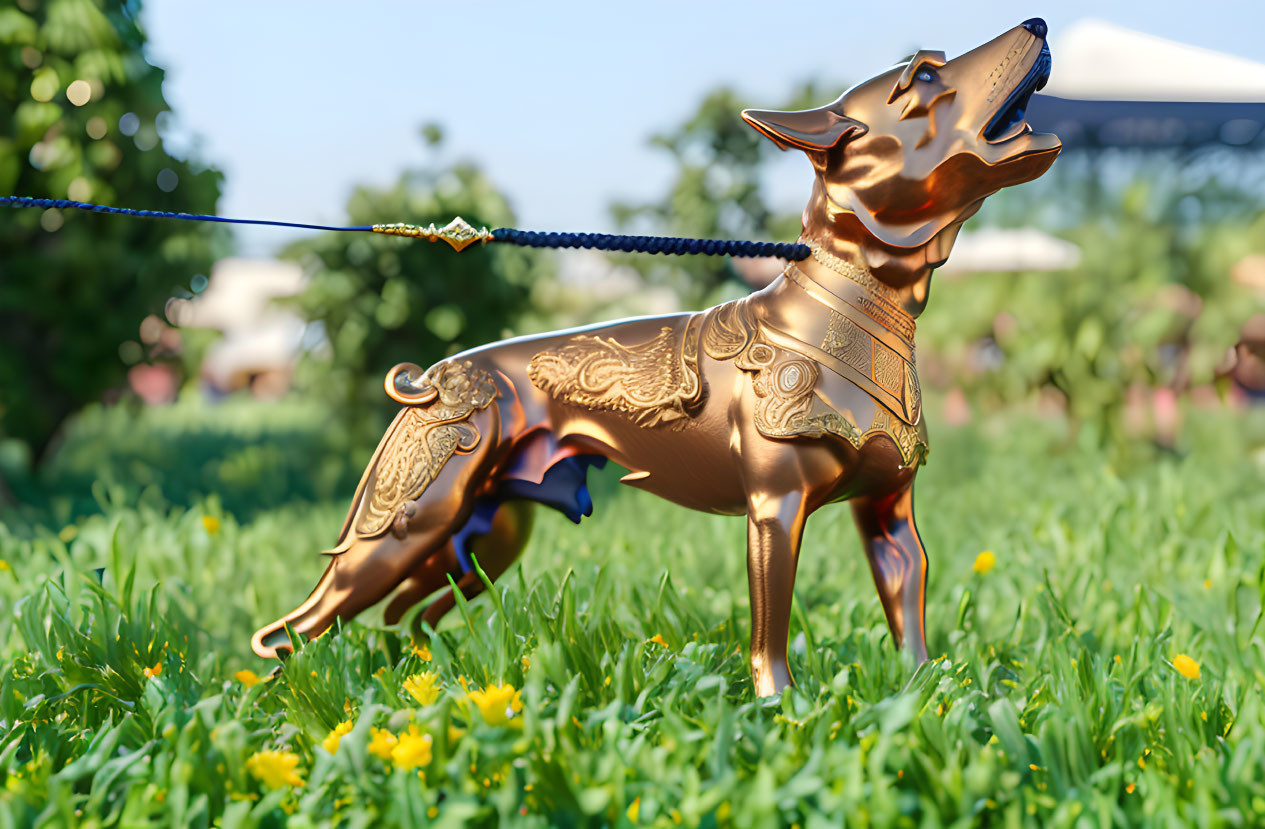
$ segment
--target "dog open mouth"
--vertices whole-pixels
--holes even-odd
[[[992,143],[998,143],[1009,140],[1032,130],[1024,120],[1025,112],[1032,95],[1045,86],[1050,76],[1051,62],[1051,54],[1047,43],[1043,43],[1038,57],[1023,79],[1010,94],[1002,106],[985,127],[982,133],[983,140]]]

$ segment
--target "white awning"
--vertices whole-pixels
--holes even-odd
[[[936,271],[937,275],[953,275],[970,273],[1062,270],[1074,267],[1080,262],[1081,252],[1077,245],[1032,228],[1013,229],[997,228],[984,228],[960,235],[946,264]]]
[[[1053,72],[1043,94],[1062,98],[1127,101],[1186,101],[1265,102],[1265,64],[1135,31],[1096,19],[1081,19],[1061,31],[1051,31],[1050,44],[1053,57]],[[1198,7],[1193,5],[1190,13],[1199,14]]]

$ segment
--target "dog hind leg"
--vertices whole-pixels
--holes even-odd
[[[859,529],[890,630],[898,647],[903,646],[920,662],[928,660],[925,639],[925,595],[928,561],[916,527],[913,510],[912,485],[886,498],[859,497],[851,502],[854,518]]]
[[[459,586],[465,599],[471,599],[483,590],[484,584],[470,565],[471,555],[491,581],[498,579],[520,555],[528,539],[533,519],[534,505],[525,501],[512,501],[496,505],[486,527],[481,527],[481,533],[462,539],[460,531],[441,549],[420,564],[393,595],[384,611],[384,622],[395,625],[412,606],[443,589],[442,593],[414,620],[414,636],[420,634],[421,622],[427,622],[433,627],[456,604],[449,578]],[[467,527],[476,520],[472,517]]]
[[[452,536],[464,526],[474,507],[476,490],[486,479],[499,442],[499,414],[495,405],[473,413],[468,421],[484,437],[467,451],[452,454],[424,490],[411,501],[401,501],[399,515],[389,530],[361,535],[353,515],[350,532],[331,557],[326,571],[307,600],[295,610],[254,633],[252,647],[259,656],[274,657],[278,649],[289,650],[291,645],[285,631],[286,624],[310,639],[320,634],[338,618],[346,620],[381,600],[417,571],[432,554],[442,550]],[[389,432],[373,464],[391,463],[398,448]],[[402,459],[411,463],[412,453]]]

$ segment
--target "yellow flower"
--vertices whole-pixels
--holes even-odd
[[[432,655],[428,645],[418,645],[414,644],[412,649],[415,656],[420,660],[424,662],[428,662],[432,661]]]
[[[974,572],[984,574],[993,569],[996,563],[996,555],[991,551],[985,550],[977,555],[973,567]]]
[[[206,532],[211,535],[216,534],[220,529],[221,524],[218,518],[209,515],[205,515],[201,518],[201,522]]]
[[[528,656],[524,655],[520,660],[521,664],[523,670],[526,671],[530,669],[531,662]]]
[[[11,571],[11,565],[5,560],[0,560],[0,572]]]
[[[432,738],[429,734],[421,734],[415,725],[410,725],[409,730],[399,736],[397,743],[391,752],[391,757],[398,768],[409,769],[426,766],[431,762],[432,756],[431,748]]]
[[[670,646],[668,644],[660,634],[657,634],[651,638],[646,641],[654,643],[666,648]]]
[[[403,687],[419,704],[424,706],[433,704],[440,696],[442,686],[439,684],[437,674],[425,671],[408,677],[403,683]]]
[[[639,816],[639,810],[640,798],[637,797],[626,811],[626,815],[630,822],[637,823]]]
[[[1201,674],[1200,664],[1190,657],[1184,654],[1178,654],[1172,661],[1173,667],[1187,679],[1199,679]]]
[[[371,738],[368,748],[369,752],[385,760],[390,760],[394,749],[397,743],[397,738],[388,729],[374,728],[371,731]]]
[[[341,738],[351,732],[354,724],[349,720],[338,723],[322,742],[322,746],[329,754],[336,754],[340,743]]]
[[[235,678],[247,688],[251,688],[261,681],[259,677],[252,670],[244,669],[235,673]]]
[[[485,722],[494,726],[514,724],[521,725],[521,720],[516,723],[511,723],[515,715],[522,711],[521,691],[516,691],[510,683],[488,687],[482,691],[467,691],[468,695],[478,708]]]
[[[277,789],[284,785],[303,786],[304,782],[296,771],[299,759],[295,753],[271,750],[266,750],[254,753],[246,762],[246,767],[249,773],[270,789]]]
[[[160,675],[162,671],[162,666],[160,662],[151,667],[147,667],[142,670],[145,677],[156,677]]]

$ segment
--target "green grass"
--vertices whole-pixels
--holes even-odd
[[[1015,415],[961,430],[933,429],[931,462],[921,475],[915,503],[931,563],[927,618],[933,662],[916,669],[893,649],[846,505],[824,509],[811,519],[800,561],[792,665],[799,686],[775,700],[754,699],[748,673],[744,522],[685,511],[636,492],[601,486],[596,516],[579,527],[542,513],[524,560],[486,596],[446,618],[424,663],[399,630],[382,627],[375,612],[303,648],[274,679],[247,687],[235,673],[272,667],[249,654],[250,632],[300,602],[315,582],[346,507],[341,501],[292,502],[230,514],[223,503],[252,503],[249,491],[194,497],[181,506],[125,488],[82,515],[54,503],[0,533],[0,662],[0,824],[135,826],[161,819],[176,825],[678,825],[695,826],[1181,823],[1251,826],[1265,813],[1265,654],[1260,621],[1265,582],[1265,423],[1259,415],[1197,421],[1182,456],[1070,447],[1057,427]],[[373,728],[404,734],[411,724],[432,738],[424,779],[369,752]],[[522,709],[506,726],[488,725],[469,701],[462,682],[473,689],[504,682],[521,692]],[[271,788],[247,769],[252,754],[273,749],[294,754],[303,785]],[[444,689],[435,703],[420,707],[402,683],[423,670],[436,673]],[[343,719],[355,725],[332,756],[321,743]],[[1201,678],[1188,680],[1171,665],[1179,653],[1200,663]],[[996,553],[996,568],[979,575],[971,565],[985,548]]]

